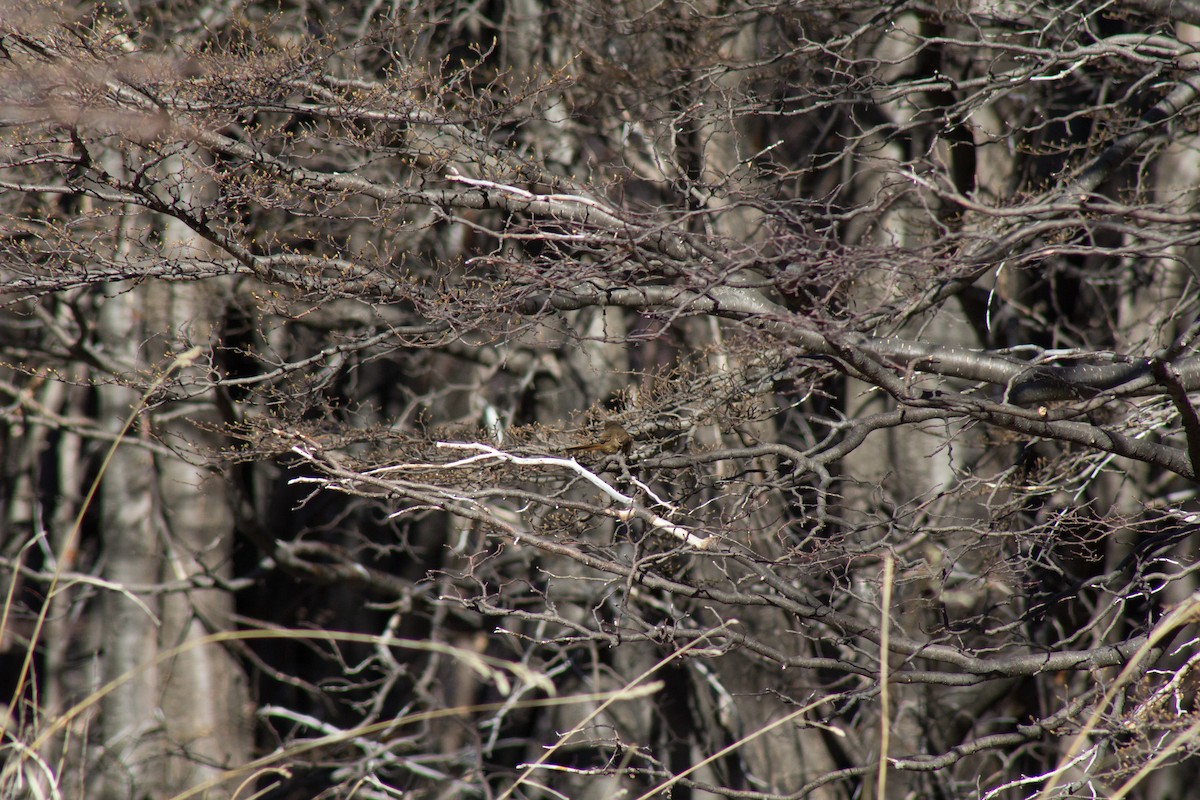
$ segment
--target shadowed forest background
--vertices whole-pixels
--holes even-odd
[[[0,3],[0,796],[18,798],[676,798],[944,798],[1190,798],[1200,777],[1197,650],[1200,396],[1200,4],[1192,0],[836,2],[514,0],[56,3]],[[627,448],[572,449],[598,440],[614,421],[632,438]]]

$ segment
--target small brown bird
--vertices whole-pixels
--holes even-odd
[[[628,454],[632,448],[633,438],[620,423],[611,420],[605,423],[603,435],[598,441],[588,444],[568,447],[566,452],[575,453],[587,452],[612,455],[618,452]]]

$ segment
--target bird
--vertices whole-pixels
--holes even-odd
[[[632,448],[633,438],[620,423],[610,420],[605,423],[603,433],[600,439],[592,443],[568,447],[566,452],[573,453],[599,453],[607,455],[613,455],[619,452],[627,455]]]

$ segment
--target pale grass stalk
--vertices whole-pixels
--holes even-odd
[[[216,633],[197,638],[165,651],[95,691],[63,714],[31,744],[31,749],[35,750],[114,690],[148,670],[155,668],[194,648],[232,641],[259,640],[275,638],[375,643],[384,638],[388,646],[439,652],[458,659],[498,683],[498,688],[509,685],[500,671],[536,680],[538,675],[523,664],[484,656],[469,650],[431,642],[400,640],[372,635],[340,632],[281,630],[242,630]],[[287,773],[288,765],[281,762],[315,750],[362,737],[389,731],[400,725],[412,724],[473,713],[500,711],[512,707],[508,701],[494,703],[438,709],[385,720],[321,736],[282,748],[275,752],[223,772],[174,796],[169,800],[185,800],[202,795],[229,781],[241,780],[243,787],[265,772]],[[529,700],[517,704],[521,708],[545,708],[589,702],[611,703],[620,700],[635,700],[652,695],[662,687],[656,682],[640,687],[627,687],[617,691]],[[6,775],[16,766],[11,763],[5,770]]]
[[[1164,746],[1150,759],[1115,792],[1110,796],[1108,800],[1121,800],[1152,772],[1164,761],[1189,745],[1200,736],[1200,721],[1194,723]]]
[[[1200,590],[1183,601],[1155,627],[1096,705],[1092,713],[1075,738],[1038,796],[1036,800],[1048,800],[1050,794],[1059,783],[1065,771],[1063,767],[1083,749],[1086,739],[1095,729],[1101,717],[1119,691],[1129,682],[1151,650],[1164,638],[1172,634],[1182,626],[1194,622],[1200,615]]]
[[[887,656],[889,641],[890,608],[894,578],[894,559],[889,553],[884,559],[884,571],[883,575],[880,654],[881,686],[881,748],[877,798],[883,800],[886,787],[886,755],[889,741]],[[811,710],[821,705],[826,699],[819,699],[763,727],[707,757],[640,796],[635,800],[648,800],[659,795],[689,774],[779,727],[801,718]]]
[[[159,389],[174,372],[190,366],[201,353],[203,348],[196,346],[176,356],[150,385],[132,408],[101,463],[94,479],[91,483],[70,529],[62,544],[62,551],[54,558],[54,568],[26,648],[25,656],[18,674],[9,708],[17,708],[30,672],[35,651],[50,608],[50,602],[56,591],[66,560],[64,554],[75,548],[85,513],[90,508],[108,467],[134,421],[141,412],[150,396]],[[11,586],[17,585],[15,579],[10,586],[10,593],[5,602],[4,614],[0,621],[0,638],[4,636],[11,604]],[[0,787],[23,759],[19,759],[8,765],[0,776]],[[6,734],[7,721],[0,720],[0,739]],[[45,742],[44,736],[37,741]]]
[[[880,800],[886,800],[887,763],[890,739],[888,660],[890,633],[890,610],[894,578],[894,557],[889,553],[884,556],[881,598],[881,613],[879,649],[880,689],[880,751],[878,768],[876,797]]]
[[[293,776],[290,770],[283,768],[271,768],[253,775],[247,776],[234,791],[232,795],[233,800],[256,800],[277,788],[278,784],[268,784],[261,789],[243,797],[242,793],[243,789],[251,788],[260,782],[264,775],[268,773],[275,773],[288,780]]]
[[[599,705],[543,753],[539,759],[531,764],[521,764],[526,771],[495,800],[505,800],[521,785],[527,782],[534,769],[540,767],[560,748],[617,700],[626,699],[625,692],[634,690],[644,680],[670,662],[681,657],[696,647],[702,642],[723,631],[730,626],[739,623],[735,618],[725,622],[702,635],[662,659],[629,682],[621,690],[612,693],[612,697]],[[662,682],[654,682],[655,689],[655,693],[662,686]]]
[[[652,798],[665,796],[664,792],[676,783],[702,767],[719,759],[767,733],[775,729],[798,719],[810,711],[827,702],[828,698],[820,698],[734,742],[700,761],[640,796],[635,800],[648,800]],[[840,731],[823,726],[818,726],[843,736]]]

